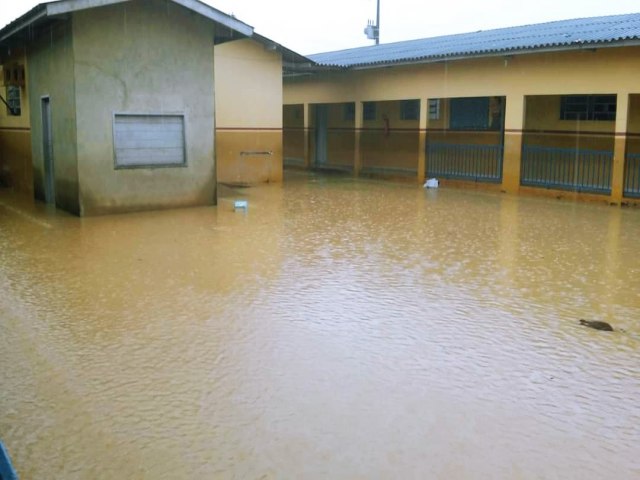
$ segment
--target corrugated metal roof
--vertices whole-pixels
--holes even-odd
[[[413,40],[316,54],[307,56],[320,65],[342,67],[364,67],[385,64],[435,61],[452,58],[482,56],[498,54],[527,53],[537,50],[555,49],[559,50],[602,45],[640,40],[640,13],[576,19],[468,33]]]

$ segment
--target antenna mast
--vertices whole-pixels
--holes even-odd
[[[380,26],[380,0],[377,0],[377,5],[376,20],[375,25],[372,20],[369,20],[367,26],[364,30],[364,32],[368,39],[375,40],[375,44],[379,46]]]

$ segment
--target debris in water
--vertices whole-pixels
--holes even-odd
[[[608,331],[614,331],[613,327],[608,323],[603,321],[591,320],[580,319],[579,322],[580,324],[597,330]]]
[[[234,203],[234,210],[244,210],[246,211],[248,207],[248,201],[246,200],[236,200]]]
[[[437,178],[431,178],[427,180],[424,185],[424,188],[438,188],[439,186],[439,182]]]

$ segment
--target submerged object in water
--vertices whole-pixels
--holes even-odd
[[[603,321],[591,320],[580,319],[579,322],[580,324],[597,330],[608,331],[614,331],[613,327],[608,323]]]

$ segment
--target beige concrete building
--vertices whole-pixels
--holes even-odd
[[[340,169],[363,175],[403,178],[419,182],[435,176],[446,184],[601,200],[617,204],[637,202],[640,192],[640,83],[640,13],[563,21],[364,47],[309,56],[317,65],[286,77],[284,90],[285,164],[299,167]]]
[[[0,59],[7,102],[19,104],[18,110],[7,104],[0,116],[0,181],[18,190],[30,192],[37,198],[79,215],[87,215],[148,209],[215,204],[217,180],[235,182],[276,181],[282,178],[282,63],[308,60],[255,33],[252,27],[197,0],[65,0],[41,4],[0,31]]]

